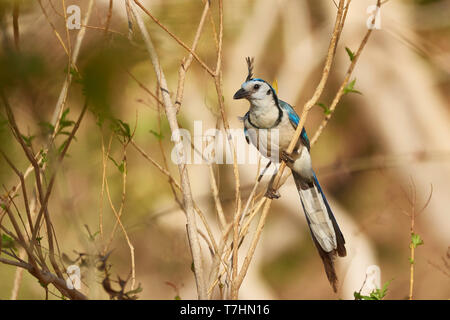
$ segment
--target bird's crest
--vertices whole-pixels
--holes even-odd
[[[271,88],[276,103],[278,106],[278,95],[277,97],[278,91],[278,84],[276,78],[274,81],[271,85],[264,80],[259,78],[253,78],[254,61],[254,57],[246,57],[246,59],[248,70],[248,74],[246,80],[246,82],[252,80],[260,81],[265,83]]]
[[[248,68],[248,74],[246,80],[247,81],[251,80],[253,76],[254,61],[254,57],[246,57],[246,60]]]

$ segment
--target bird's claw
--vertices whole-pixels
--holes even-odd
[[[265,194],[265,198],[266,197],[270,199],[276,199],[280,198],[280,195],[278,191],[273,188],[269,187],[271,188],[268,188]]]
[[[282,160],[288,164],[292,163],[296,162],[295,161],[292,156],[292,155],[286,152],[287,151],[282,151],[280,156],[281,160]]]

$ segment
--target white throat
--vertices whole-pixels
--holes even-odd
[[[256,126],[260,128],[269,128],[273,127],[278,119],[279,115],[279,109],[276,105],[273,99],[257,99],[250,101],[251,105],[249,115],[251,123]]]

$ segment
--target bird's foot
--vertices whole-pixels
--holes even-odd
[[[265,194],[265,198],[266,197],[273,200],[274,199],[276,199],[280,198],[280,195],[278,191],[271,187],[269,187],[266,192]]]
[[[295,161],[291,154],[287,153],[286,151],[282,151],[280,156],[281,160],[283,160],[287,164],[291,164],[295,162]]]

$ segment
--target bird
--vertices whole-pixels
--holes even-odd
[[[286,102],[278,98],[276,91],[268,82],[262,79],[253,77],[254,58],[246,57],[248,73],[240,88],[234,95],[232,99],[247,99],[251,106],[246,114],[240,118],[243,122],[245,137],[248,143],[252,143],[259,151],[263,155],[273,162],[278,163],[283,160],[290,169],[292,173],[313,242],[317,249],[324,266],[325,272],[334,292],[337,292],[338,280],[334,265],[335,256],[346,257],[345,240],[330,206],[320,185],[312,166],[310,151],[310,143],[304,127],[302,131],[294,150],[291,154],[286,152],[299,123],[300,119],[293,107]],[[265,196],[272,199],[276,199],[280,197],[279,193],[273,187],[274,173],[267,189]]]

